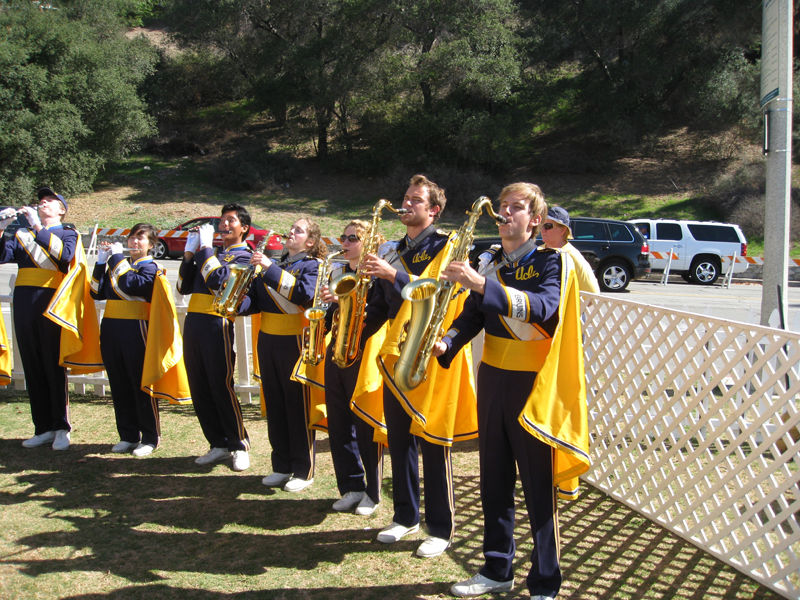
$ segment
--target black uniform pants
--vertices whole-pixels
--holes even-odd
[[[308,480],[314,477],[315,457],[315,431],[309,428],[310,390],[303,384],[290,379],[301,352],[302,345],[300,336],[271,335],[260,331],[258,339],[258,355],[262,392],[268,425],[268,434],[272,450],[271,459],[273,472],[291,474],[296,478]]]
[[[518,420],[535,381],[536,373],[503,370],[481,363],[479,367],[477,392],[479,435],[481,500],[484,514],[484,547],[485,565],[479,573],[495,581],[509,581],[514,577],[513,564],[516,548],[514,539],[515,517],[515,490],[518,468],[534,542],[527,584],[531,594],[555,597],[560,588],[562,577],[559,564],[559,548],[556,494],[552,479],[553,459],[553,448],[535,438],[522,428]]]
[[[234,323],[225,318],[201,313],[189,312],[186,317],[183,334],[184,346],[184,359],[194,408],[204,434],[211,448],[221,448],[233,451],[250,449],[249,439],[244,424],[240,405],[234,386],[235,353],[234,348]]]
[[[393,521],[407,527],[420,523],[420,495],[419,454],[421,449],[425,476],[425,522],[431,536],[451,540],[454,533],[454,496],[450,447],[434,444],[411,434],[411,418],[388,387],[384,385],[384,409],[392,471],[394,515]]]
[[[31,413],[36,435],[59,430],[72,430],[69,421],[67,375],[66,368],[59,366],[61,327],[43,315],[55,293],[55,289],[20,286],[14,288],[14,340],[19,349],[31,406]]]
[[[374,428],[350,409],[350,402],[355,389],[361,364],[360,359],[346,369],[341,369],[332,362],[332,351],[329,347],[325,362],[325,395],[327,411],[328,433],[332,459],[336,476],[338,489],[340,494],[365,491],[376,504],[380,502],[383,471],[383,445],[374,441]]]
[[[101,324],[100,337],[102,358],[111,388],[117,428],[122,441],[133,443],[142,443],[157,446],[160,438],[160,427],[158,401],[140,388],[141,384],[148,330],[148,321],[131,319],[104,318]]]

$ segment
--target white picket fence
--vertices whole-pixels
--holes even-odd
[[[582,294],[587,390],[593,467],[583,478],[607,494],[787,598],[800,599],[800,472],[798,456],[800,449],[800,334],[628,301],[615,296]],[[247,403],[260,389],[251,383],[249,318],[236,320],[238,378],[236,389]],[[92,384],[96,394],[105,394],[106,377],[69,377],[79,393]],[[14,385],[25,387],[19,359],[15,355]],[[185,317],[186,303],[178,297],[180,318]],[[0,303],[10,303],[10,296],[0,296]]]
[[[584,295],[586,372],[593,467],[584,479],[614,498],[787,598],[800,598],[800,503],[800,471],[798,467],[800,409],[800,334],[647,305],[607,296]]]

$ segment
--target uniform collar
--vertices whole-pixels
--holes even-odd
[[[223,252],[226,252],[236,250],[244,249],[248,246],[245,242],[242,242],[234,244],[226,248],[222,247],[220,247]]]
[[[149,262],[153,262],[153,257],[149,255],[147,255],[137,260],[132,263],[132,266],[140,265]]]
[[[431,224],[419,234],[415,239],[410,239],[407,233],[404,239],[406,246],[409,251],[413,251],[423,243],[429,236],[435,232],[437,228],[435,224]]]
[[[282,255],[279,265],[291,265],[307,257],[307,252],[301,252],[289,258],[288,254]]]

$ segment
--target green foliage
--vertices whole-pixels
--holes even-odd
[[[140,139],[153,132],[153,123],[137,93],[137,86],[152,69],[156,56],[147,42],[142,39],[127,40],[109,7],[99,2],[65,3],[64,10],[37,11],[30,2],[8,2],[0,14],[0,194],[9,202],[21,203],[30,200],[36,187],[47,184],[66,194],[88,190],[99,169],[106,161],[121,157],[137,147]]]

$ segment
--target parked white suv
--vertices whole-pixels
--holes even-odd
[[[722,257],[746,256],[747,244],[745,237],[737,224],[695,221],[638,219],[631,221],[648,241],[651,254],[650,261],[653,272],[666,270],[670,250],[674,253],[669,273],[681,274],[685,281],[707,285],[713,284],[730,266],[730,262],[723,262]],[[733,265],[733,273],[740,273],[747,269],[748,264],[738,262]]]

